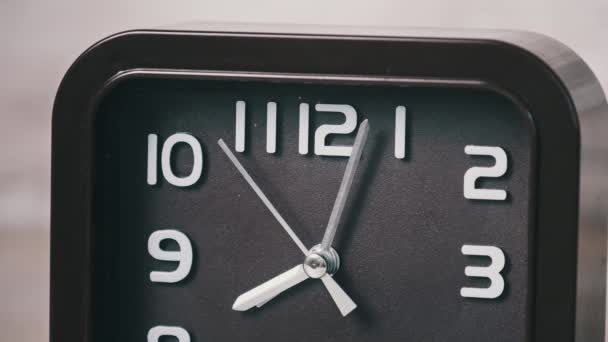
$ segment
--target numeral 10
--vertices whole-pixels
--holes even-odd
[[[162,147],[161,158],[161,167],[162,173],[167,182],[178,187],[186,187],[195,184],[200,178],[203,168],[203,157],[201,145],[197,139],[191,135],[184,133],[176,133],[167,138]],[[184,143],[190,146],[193,157],[193,164],[192,169],[189,175],[182,177],[176,176],[171,165],[171,156],[175,146],[177,143]],[[157,161],[158,151],[158,136],[155,134],[148,134],[148,141],[147,179],[148,185],[156,185],[157,181],[158,159]]]

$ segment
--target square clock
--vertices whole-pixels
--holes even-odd
[[[52,151],[51,342],[352,341],[480,341],[603,342],[605,317],[608,112],[604,95],[596,77],[575,53],[550,38],[531,33],[498,31],[406,31],[352,28],[209,26],[123,32],[98,42],[76,60],[61,83],[54,105]]]

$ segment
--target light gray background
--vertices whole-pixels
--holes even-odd
[[[608,84],[608,0],[512,0],[508,1],[438,0],[407,1],[403,0],[345,1],[317,0],[296,1],[276,0],[191,0],[183,1],[123,0],[88,1],[84,0],[0,0],[0,341],[44,341],[48,339],[48,325],[50,130],[52,102],[61,77],[79,54],[97,40],[118,31],[137,28],[150,28],[194,21],[377,26],[522,29],[544,33],[564,42],[580,54],[596,73],[605,89]]]

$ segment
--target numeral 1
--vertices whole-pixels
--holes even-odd
[[[245,152],[245,137],[246,115],[246,103],[243,101],[236,101],[236,113],[235,136],[235,151],[240,152]]]
[[[461,250],[463,255],[490,257],[491,261],[490,265],[481,267],[473,266],[467,266],[465,269],[465,275],[468,277],[480,277],[489,279],[491,283],[489,287],[485,288],[479,288],[463,287],[460,292],[462,297],[477,298],[492,299],[497,298],[503,293],[505,284],[504,279],[500,273],[505,268],[505,256],[502,250],[493,246],[486,246],[464,245]]]
[[[191,135],[183,133],[177,133],[170,136],[163,144],[161,155],[161,167],[162,173],[167,182],[178,187],[185,187],[195,184],[200,178],[203,168],[203,158],[201,145],[196,138]],[[179,177],[174,174],[171,163],[171,155],[174,148],[177,143],[185,143],[191,148],[193,155],[193,165],[190,175],[183,177]],[[158,136],[155,134],[148,134],[147,179],[147,184],[152,185],[157,184],[157,175],[158,163],[157,159],[158,151]]]
[[[182,232],[175,230],[160,230],[152,233],[148,240],[148,253],[157,260],[178,262],[177,268],[173,271],[164,272],[158,271],[154,271],[150,272],[150,279],[152,282],[175,283],[180,281],[187,277],[191,269],[193,257],[192,246],[187,236]],[[167,239],[175,240],[179,247],[179,251],[168,251],[161,249],[161,242]]]
[[[406,152],[406,108],[403,106],[398,106],[395,111],[395,149],[394,154],[396,159],[404,159]]]
[[[267,145],[266,149],[267,153],[276,153],[277,128],[277,104],[274,102],[268,102],[267,105]]]
[[[184,329],[180,327],[164,326],[155,326],[148,331],[147,338],[147,342],[159,342],[162,336],[171,336],[176,338],[178,342],[190,342],[190,336],[188,332]]]
[[[308,154],[309,146],[309,123],[310,119],[309,108],[309,104],[305,103],[301,103],[299,109],[299,141],[298,150],[299,154],[304,155]]]

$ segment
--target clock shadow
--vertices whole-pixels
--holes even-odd
[[[335,245],[338,251],[351,245],[355,235],[352,229],[357,229],[357,223],[367,201],[367,196],[369,191],[368,186],[377,176],[377,170],[381,164],[381,160],[386,156],[383,152],[389,142],[386,133],[382,131],[374,134],[373,144],[364,153],[362,157],[361,166],[363,172],[360,176],[358,182],[354,185],[356,189],[354,193],[349,196],[353,199],[346,210],[347,214],[344,221],[340,226],[339,236],[337,236]],[[349,291],[347,292],[357,304],[357,309],[350,314],[361,324],[365,326],[370,326],[374,321],[372,313],[367,307],[366,297],[359,294],[356,289],[356,285],[346,272],[338,272],[335,277],[342,286]]]
[[[414,153],[412,141],[414,136],[413,126],[412,121],[414,117],[411,113],[406,114],[405,137],[405,157],[398,159],[402,162],[410,162],[413,157],[413,153]]]

